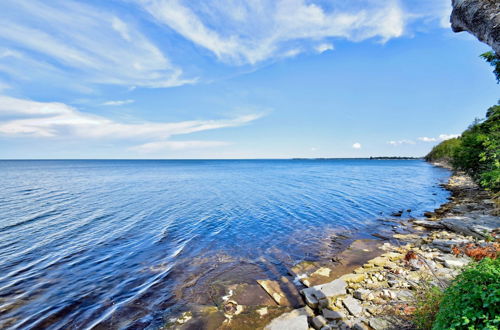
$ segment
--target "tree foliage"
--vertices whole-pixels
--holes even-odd
[[[497,83],[500,83],[500,56],[493,52],[494,51],[490,51],[480,55],[481,57],[487,61],[490,65],[494,67],[494,71],[493,72],[497,80]]]
[[[485,188],[496,192],[500,191],[500,105],[495,105],[488,109],[485,120],[477,120],[458,138],[444,141],[432,149],[432,151],[425,157],[429,161],[446,161],[452,164],[455,169],[462,170],[472,176],[479,184]]]

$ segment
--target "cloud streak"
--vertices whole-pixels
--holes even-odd
[[[60,78],[70,80],[75,76],[89,83],[152,87],[171,87],[195,82],[195,79],[184,79],[182,69],[174,65],[134,24],[106,11],[69,0],[57,0],[49,2],[18,0],[5,0],[0,6],[0,40],[7,46],[9,66],[0,66],[0,70],[16,78],[16,73],[32,68],[40,70],[42,66],[51,76],[56,75]]]
[[[171,136],[182,135],[197,132],[244,125],[260,118],[261,114],[251,114],[229,119],[184,121],[171,123],[165,122],[159,122],[123,123],[97,115],[81,112],[74,108],[65,104],[56,102],[50,103],[27,100],[4,96],[0,96],[0,134],[8,136],[21,136],[51,138],[73,138],[96,139],[125,140],[134,143],[141,141],[146,142],[136,147],[136,150],[145,151],[152,151],[167,148],[178,150],[184,148],[221,146],[226,142],[202,141],[167,141]]]
[[[286,57],[299,41],[309,46],[302,49],[314,50],[318,41],[330,38],[340,38],[352,41],[360,41],[376,37],[382,42],[401,36],[404,31],[404,13],[397,0],[380,1],[380,2],[368,0],[358,1],[354,4],[350,1],[339,1],[326,7],[321,1],[292,0],[264,1],[224,0],[207,3],[194,3],[178,0],[134,0],[160,24],[168,27],[195,44],[210,51],[221,61],[233,64],[254,64],[272,58]]]

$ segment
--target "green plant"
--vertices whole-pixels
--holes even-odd
[[[493,260],[486,258],[478,263],[474,263],[467,267],[452,283],[445,291],[434,323],[432,329],[438,330],[447,329],[498,329],[500,326],[500,259]]]
[[[500,57],[492,51],[490,51],[480,55],[481,57],[487,61],[490,65],[494,67],[494,71],[493,72],[497,80],[497,83],[500,83]]]
[[[436,286],[429,284],[425,284],[418,290],[415,296],[415,300],[414,304],[415,310],[412,317],[413,324],[418,328],[416,329],[426,330],[431,329],[436,317],[443,295],[443,290]]]

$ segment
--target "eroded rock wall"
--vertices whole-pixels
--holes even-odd
[[[454,32],[458,32],[467,31],[476,36],[479,40],[488,44],[492,47],[497,54],[500,54],[500,0],[452,0],[453,9],[451,17],[451,24]]]

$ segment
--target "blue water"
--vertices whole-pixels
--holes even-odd
[[[248,160],[110,161],[89,161],[0,161],[0,328],[24,329],[37,328],[64,329],[105,328],[144,328],[159,324],[167,310],[184,302],[174,290],[190,275],[202,270],[208,259],[212,264],[221,259],[252,262],[285,251],[290,263],[314,256],[314,246],[321,243],[322,235],[331,231],[366,231],[377,224],[377,219],[388,217],[394,211],[412,209],[412,213],[403,215],[418,217],[444,203],[448,194],[437,185],[448,178],[449,172],[418,160]]]

